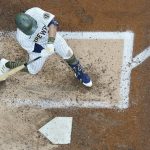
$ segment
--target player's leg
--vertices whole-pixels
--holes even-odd
[[[79,61],[75,56],[73,53],[72,49],[71,49],[63,38],[57,33],[56,38],[54,43],[56,52],[57,53],[65,60],[75,73],[75,75],[85,86],[90,87],[92,86],[92,82],[90,78],[87,73],[85,73]]]
[[[28,70],[30,74],[37,74],[40,70],[41,72],[42,67],[44,66],[45,62],[48,58],[49,57],[45,57],[38,59],[38,60],[33,62],[27,66]],[[42,55],[39,53],[30,53],[29,56],[29,61],[34,59]]]

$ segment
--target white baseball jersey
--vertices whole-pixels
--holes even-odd
[[[16,36],[17,40],[23,49],[24,49],[28,52],[29,56],[29,60],[31,60],[35,58],[40,56],[41,51],[46,47],[48,40],[48,26],[54,18],[55,16],[52,14],[41,9],[37,7],[34,7],[28,10],[24,13],[29,15],[37,21],[37,25],[38,27],[35,32],[31,35],[27,35],[23,33],[20,29],[17,28],[17,32]],[[67,59],[71,57],[73,55],[73,51],[71,49],[67,44],[65,40],[57,33],[56,36],[54,44],[55,50],[55,52],[59,54],[63,59]],[[31,64],[28,65],[28,70],[31,74],[35,74],[39,72],[42,68],[47,58],[41,58]]]

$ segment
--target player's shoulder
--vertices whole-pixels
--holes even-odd
[[[16,34],[16,38],[19,43],[21,42],[19,41],[29,41],[28,38],[29,40],[29,36],[25,34],[19,29],[17,28]]]

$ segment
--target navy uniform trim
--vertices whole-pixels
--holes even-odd
[[[48,24],[48,27],[52,24],[56,26],[59,26],[59,24],[55,18]]]
[[[34,51],[33,52],[37,53],[41,53],[41,52],[44,48],[40,45],[36,43],[35,42]]]

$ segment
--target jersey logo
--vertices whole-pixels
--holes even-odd
[[[43,15],[44,19],[49,19],[50,18],[50,14],[48,13],[44,13]]]
[[[38,42],[39,38],[40,40],[45,34],[46,36],[47,30],[47,29],[46,25],[44,25],[40,33],[37,34],[34,40],[34,42]]]

